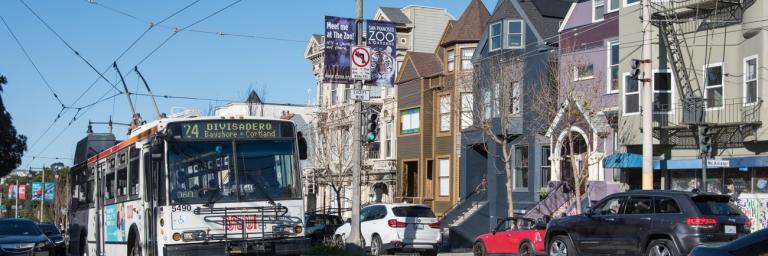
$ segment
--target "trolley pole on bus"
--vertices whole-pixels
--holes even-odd
[[[362,251],[363,246],[361,242],[360,217],[361,199],[361,188],[362,144],[361,142],[363,133],[362,128],[362,100],[355,100],[354,107],[352,134],[353,142],[352,146],[353,150],[352,163],[352,198],[351,227],[350,234],[348,238],[348,242],[347,251],[356,255]],[[363,5],[363,0],[355,0],[356,4],[356,13],[357,45],[362,47]],[[355,89],[363,90],[363,81],[355,82]]]

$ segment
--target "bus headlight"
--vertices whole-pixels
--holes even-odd
[[[204,240],[206,236],[205,237],[206,232],[202,230],[195,230],[193,231],[186,231],[182,233],[182,239],[185,241],[191,241]]]
[[[294,227],[293,230],[294,233],[299,234],[303,232],[303,228],[302,226],[298,226],[298,225]]]
[[[181,234],[177,232],[175,232],[174,234],[173,232],[172,238],[174,241],[178,241],[181,240]]]

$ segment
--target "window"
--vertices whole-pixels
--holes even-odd
[[[387,158],[391,158],[393,154],[392,149],[392,138],[393,134],[392,133],[392,129],[393,123],[390,121],[386,123],[385,128],[385,144],[386,156]]]
[[[623,197],[614,197],[616,198],[611,198],[605,201],[594,208],[593,212],[597,215],[612,215],[621,213],[621,209],[622,209],[627,198]]]
[[[551,162],[550,158],[551,152],[550,146],[544,146],[542,147],[541,158],[541,187],[547,187],[551,179],[550,177],[551,173]]]
[[[722,64],[713,64],[711,65],[705,66],[704,70],[705,92],[705,96],[706,100],[707,108],[718,108],[723,106],[723,79]]]
[[[461,119],[460,117],[461,123],[461,129],[465,129],[473,125],[473,93],[461,93]]]
[[[754,170],[753,187],[753,193],[768,193],[768,170],[760,168],[758,168]]]
[[[654,205],[655,213],[680,213],[680,209],[678,205],[674,199],[665,197],[656,197],[654,200]]]
[[[454,71],[455,63],[455,51],[453,50],[448,50],[446,54],[447,56],[447,70],[448,72],[452,72]]]
[[[420,132],[420,123],[419,108],[415,108],[401,111],[400,126],[400,134],[414,134]]]
[[[668,113],[672,111],[672,105],[671,107],[672,99],[672,80],[671,78],[672,74],[668,71],[658,71],[654,73],[653,80],[653,113]]]
[[[520,111],[520,98],[521,96],[519,83],[515,82],[514,82],[510,85],[512,90],[511,97],[512,97],[510,103],[510,112],[514,114],[519,113]]]
[[[605,0],[593,0],[593,21],[599,21],[603,20],[605,13]]]
[[[331,84],[331,105],[336,105],[337,103],[337,84]]]
[[[492,51],[500,49],[502,45],[502,24],[501,22],[497,22],[490,25],[490,41],[489,39],[490,47],[490,51]]]
[[[449,196],[450,188],[450,160],[448,159],[439,159],[439,182],[440,196]]]
[[[104,189],[105,193],[105,199],[111,199],[115,198],[115,174],[116,173],[112,172],[106,175],[106,178],[104,183],[105,185]]]
[[[449,94],[440,96],[440,105],[439,109],[440,113],[439,117],[440,119],[440,132],[445,132],[450,131],[451,121],[451,95]]]
[[[625,73],[624,78],[624,102],[623,100],[624,108],[624,114],[635,114],[639,113],[640,107],[640,97],[639,92],[638,81],[634,79],[627,73]]]
[[[640,0],[625,0],[625,7],[627,7],[633,5],[634,5],[640,2]]]
[[[474,47],[472,48],[462,48],[461,51],[461,70],[472,70],[473,66],[471,60],[475,49]]]
[[[618,41],[612,41],[608,43],[608,68],[609,72],[608,73],[608,86],[607,93],[617,93],[619,89],[619,46]]]
[[[630,199],[623,214],[649,214],[653,212],[652,203],[651,198],[647,197],[634,197],[633,195]]]
[[[318,86],[318,95],[319,97],[317,98],[318,102],[318,106],[323,106],[324,89],[324,85],[321,81]]]
[[[129,191],[129,195],[134,196],[139,195],[139,150],[135,148],[131,148],[130,155],[130,161],[128,169],[129,173],[129,185],[128,183]]]
[[[515,189],[522,188],[528,188],[528,154],[527,147],[515,147]]]
[[[670,174],[671,185],[670,190],[690,191],[694,189],[694,188],[698,188],[698,180],[696,174],[698,172],[676,171],[671,171]]]
[[[744,97],[745,103],[749,104],[757,102],[758,94],[758,84],[757,79],[758,75],[757,62],[757,56],[753,56],[745,59],[744,66]]]
[[[585,64],[581,65],[578,65],[574,66],[574,71],[573,69],[574,77],[574,81],[578,81],[583,80],[594,78],[594,69],[592,64]]]
[[[499,116],[499,102],[500,104],[499,95],[499,84],[495,84],[491,87],[485,88],[484,93],[484,108],[485,118],[488,119]]]
[[[524,29],[522,20],[511,20],[507,22],[506,47],[511,48],[524,48]]]
[[[609,0],[608,3],[609,3],[608,10],[607,12],[611,12],[616,11],[620,8],[620,0]]]

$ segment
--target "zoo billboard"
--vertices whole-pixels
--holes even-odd
[[[367,45],[371,50],[371,78],[373,83],[378,86],[392,86],[397,71],[396,52],[397,35],[396,30],[396,23],[381,21],[367,20]]]
[[[325,23],[324,56],[323,81],[331,83],[348,83],[351,79],[350,61],[351,47],[356,44],[357,36],[356,21],[353,19],[329,16],[325,16]]]

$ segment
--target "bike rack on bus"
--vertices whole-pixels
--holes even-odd
[[[240,242],[241,252],[244,254],[248,252],[247,241],[251,235],[261,234],[261,239],[271,239],[283,237],[288,235],[285,229],[289,230],[294,226],[285,224],[290,222],[290,217],[285,216],[288,211],[287,207],[278,204],[273,206],[247,207],[215,207],[197,208],[192,211],[195,215],[207,214],[203,219],[207,222],[222,225],[225,234],[205,234],[205,241],[216,240],[223,240],[225,244],[225,250],[227,254],[232,250],[231,246],[233,242]],[[242,231],[240,239],[236,239],[230,238],[230,232],[226,226],[239,225]],[[249,224],[258,225],[259,232],[247,232],[246,226]],[[272,231],[266,231],[267,224],[275,224]],[[258,218],[251,218],[247,216],[255,216]]]

